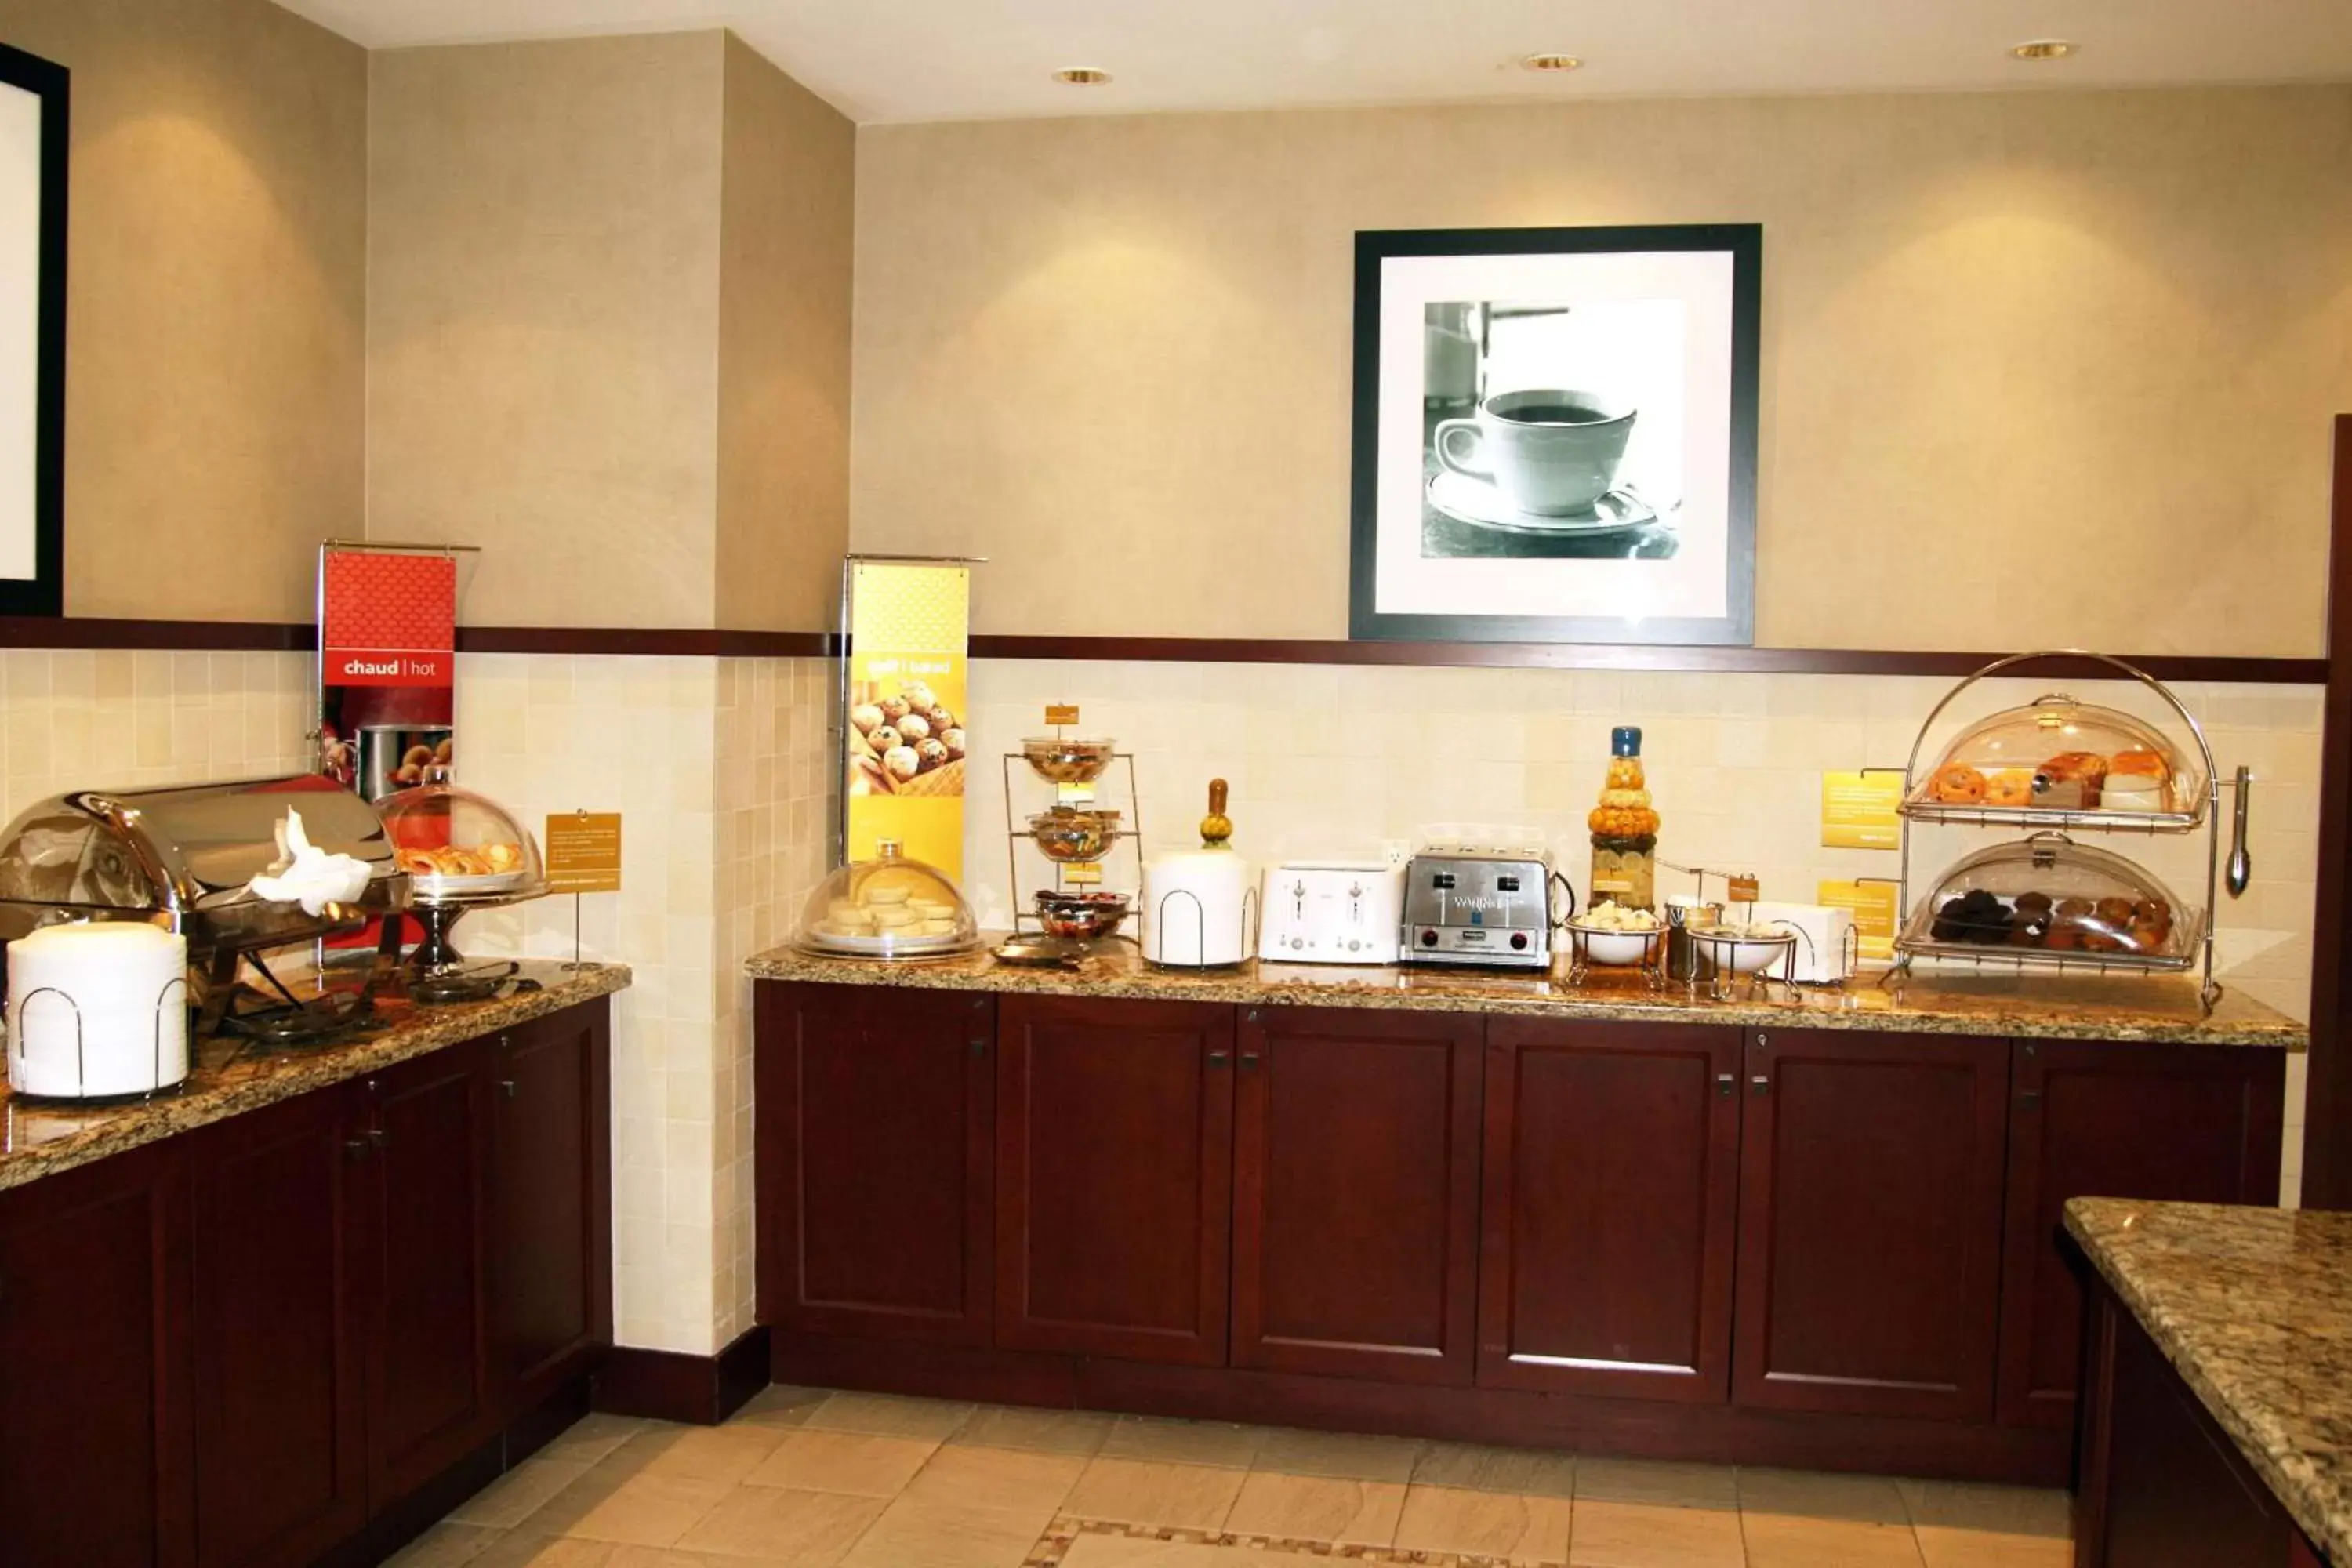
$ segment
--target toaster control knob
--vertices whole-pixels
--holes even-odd
[[[1425,929],[1421,933],[1420,942],[1425,947],[1435,947],[1438,942],[1438,933],[1433,929]]]
[[[1305,939],[1300,936],[1295,936],[1290,940],[1290,944],[1294,951],[1304,949],[1307,944]]]
[[[1510,938],[1510,945],[1514,950],[1525,951],[1528,945],[1528,940],[1526,932],[1514,932]]]

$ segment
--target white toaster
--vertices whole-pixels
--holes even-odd
[[[1267,961],[1353,964],[1390,964],[1398,961],[1403,889],[1403,868],[1379,858],[1286,861],[1267,868],[1261,889],[1259,958]]]
[[[1855,952],[1852,911],[1844,908],[1762,901],[1753,905],[1753,921],[1782,922],[1801,933],[1794,958],[1794,980],[1807,984],[1833,984],[1852,977]],[[1747,911],[1743,906],[1734,912],[1745,918]]]

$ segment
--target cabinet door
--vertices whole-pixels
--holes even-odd
[[[996,1342],[1003,1346],[1191,1364],[1223,1365],[1227,1348],[1234,1009],[1219,1005],[1007,995],[1000,999]]]
[[[1743,1405],[1984,1421],[1992,1414],[2008,1068],[2006,1042],[1969,1037],[1833,1030],[1777,1030],[1751,1036],[1746,1069],[1734,1396]]]
[[[498,1425],[489,1390],[487,1226],[494,1038],[484,1037],[413,1059],[368,1080],[368,1222],[372,1271],[368,1440],[371,1497],[381,1501],[404,1493],[488,1436]]]
[[[318,1091],[201,1129],[189,1139],[193,1337],[196,1394],[197,1561],[205,1568],[307,1563],[359,1528],[366,1517],[364,1385],[352,1192],[368,1152],[359,1087],[344,1085]]]
[[[2083,1308],[2080,1290],[2058,1242],[2061,1210],[2068,1198],[2084,1195],[2271,1205],[2277,1203],[2285,1058],[2271,1049],[2161,1044],[2047,1041],[2018,1043],[2014,1048],[2000,1333],[2000,1417],[2004,1423],[2065,1429],[2074,1424]]]
[[[609,1009],[602,1000],[530,1022],[499,1037],[495,1054],[495,1155],[492,1182],[491,1325],[496,1379],[506,1408],[526,1408],[554,1389],[611,1340]]]
[[[1449,1384],[1470,1382],[1474,1333],[1482,1020],[1475,1015],[1263,1006],[1246,1012],[1238,1034],[1234,1215],[1233,1363],[1270,1370]]]
[[[992,1319],[994,998],[942,991],[762,982],[757,990],[756,1111],[759,1145],[761,1321],[788,1328],[895,1340],[986,1344]]]
[[[1574,1023],[1499,1017],[1488,1021],[1479,1382],[1486,1386],[1721,1404],[1728,1394],[1740,1105],[1734,1089],[1742,1047],[1739,1031],[1702,1026]]]
[[[131,1152],[0,1194],[0,1560],[28,1564],[100,1564],[137,1568],[187,1563],[185,1323],[177,1301],[185,1273],[167,1160],[159,1147]]]

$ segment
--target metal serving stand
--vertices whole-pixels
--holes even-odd
[[[2200,970],[2200,996],[2209,1010],[2222,992],[2213,974],[2217,889],[2241,897],[2251,879],[2247,841],[2252,770],[2239,765],[2229,785],[2233,797],[2231,844],[2225,861],[2221,845],[2223,785],[2201,725],[2166,684],[2126,660],[2084,649],[2053,649],[2016,654],[1993,661],[1960,680],[1935,706],[1922,723],[1903,771],[1896,955],[1882,984],[1899,984],[1916,958],[2022,971],[2037,968],[2105,973],[2177,973]],[[2201,928],[2190,942],[2165,953],[2143,953],[2000,946],[1915,938],[1908,934],[1912,923],[1911,826],[1916,823],[2034,831],[2032,837],[2053,830],[2061,844],[2069,831],[2184,836],[2204,826],[2208,837],[2205,900],[2196,915]],[[2191,809],[2155,812],[1958,804],[1911,799],[1920,777],[1921,756],[1939,719],[1969,687],[2022,665],[2063,659],[2103,664],[2154,693],[2186,731],[2204,768],[2205,795]],[[2055,692],[2034,702],[2075,700]]]
[[[1123,841],[1135,862],[1136,897],[1140,899],[1143,832],[1133,752],[1114,751],[1103,773],[1081,787],[1090,792],[1085,809],[1095,809],[1092,792],[1118,765],[1126,769],[1126,802],[1120,820],[1126,825],[1106,834],[1104,857],[1094,862],[1062,861],[1036,847],[1034,831],[1020,825],[1027,816],[1014,807],[1014,764],[1019,763],[1022,774],[1054,790],[1056,804],[1074,804],[1062,799],[1064,786],[1041,778],[1021,752],[1003,754],[1008,850],[1008,897],[1012,904],[1012,930],[1016,936],[1032,932],[1045,935],[1045,926],[1034,910],[1034,900],[1023,891],[1020,847],[1027,842],[1051,870],[1053,892],[1063,893],[1092,889],[1075,888],[1066,875],[1071,865],[1106,865]]]

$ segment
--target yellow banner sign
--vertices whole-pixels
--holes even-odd
[[[1883,849],[1899,848],[1900,826],[1896,810],[1902,795],[1903,775],[1891,772],[1825,772],[1822,775],[1822,842],[1825,847]]]
[[[1823,880],[1817,884],[1816,902],[1822,906],[1848,909],[1852,913],[1859,944],[1859,956],[1864,961],[1889,962],[1894,956],[1893,942],[1896,932],[1898,888],[1892,882],[1848,880]]]
[[[551,893],[619,892],[622,885],[622,816],[618,813],[573,812],[548,816],[544,835],[546,874]]]
[[[852,861],[872,858],[884,840],[898,841],[904,853],[961,879],[965,793],[969,568],[960,563],[856,562],[850,575],[851,661],[845,745],[846,852]]]

